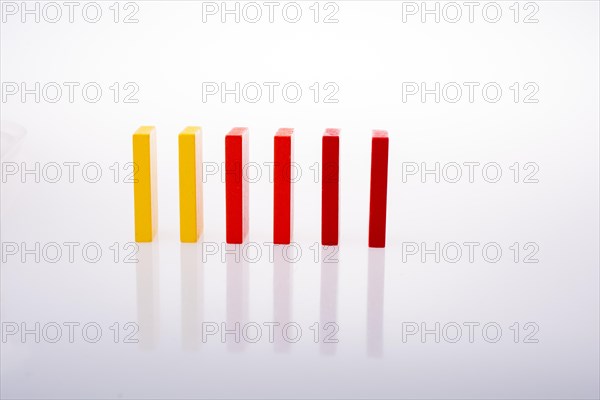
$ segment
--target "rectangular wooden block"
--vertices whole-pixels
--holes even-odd
[[[322,245],[331,246],[337,246],[339,239],[339,131],[338,129],[327,129],[322,138],[322,226],[321,239]]]
[[[203,196],[202,173],[202,129],[199,127],[191,126],[184,129],[179,135],[178,141],[179,147],[179,183],[180,205],[180,238],[181,242],[193,243],[198,241],[203,231]]]
[[[244,242],[247,236],[249,227],[249,193],[248,182],[244,175],[244,167],[247,165],[249,156],[249,133],[247,128],[238,128],[231,129],[225,138],[226,210],[226,242],[233,244],[240,244]]]
[[[274,138],[274,201],[273,240],[274,244],[290,244],[292,239],[293,221],[293,189],[291,172],[293,157],[293,129],[289,128],[280,128]]]
[[[135,227],[135,240],[138,242],[151,242],[156,234],[157,228],[157,187],[156,164],[156,134],[155,127],[151,126],[142,126],[133,134],[133,161],[135,170],[134,179],[134,205]]]
[[[387,131],[374,130],[372,138],[371,171],[370,184],[370,203],[369,226],[369,247],[381,248],[385,247],[386,229],[387,182],[388,168],[388,155],[389,141]]]

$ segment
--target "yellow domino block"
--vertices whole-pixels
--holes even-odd
[[[156,159],[156,134],[155,127],[151,126],[142,126],[133,135],[134,188],[135,242],[152,242],[157,230],[157,182]]]
[[[180,241],[190,243],[197,242],[203,231],[203,198],[202,175],[202,129],[199,127],[191,126],[184,129],[179,135],[179,169],[180,203]]]

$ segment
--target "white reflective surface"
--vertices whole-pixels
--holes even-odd
[[[201,2],[140,2],[139,24],[2,24],[1,81],[98,81],[107,92],[100,103],[11,101],[2,103],[2,116],[23,126],[27,134],[2,165],[20,169],[3,177],[1,213],[2,256],[0,306],[2,325],[0,388],[3,398],[412,398],[599,398],[598,117],[598,2],[540,2],[539,25],[512,24],[509,15],[498,24],[401,24],[401,2],[340,2],[339,24],[201,24]],[[217,173],[208,176],[204,188],[205,234],[198,245],[179,243],[177,135],[187,124],[204,127],[204,160],[215,168],[223,162],[225,133],[235,126],[250,127],[250,159],[261,166],[261,179],[250,185],[250,237],[247,246],[225,246],[224,186]],[[131,134],[142,124],[156,124],[158,136],[159,230],[155,243],[133,246],[133,188],[125,181],[131,156]],[[295,157],[303,173],[294,188],[294,247],[271,246],[273,188],[265,164],[272,161],[272,134],[286,125],[296,128]],[[302,103],[201,102],[202,81],[250,82],[336,82],[340,88],[338,104],[313,104],[308,88]],[[320,183],[314,180],[314,164],[320,161],[320,136],[326,127],[341,128],[340,247],[320,247]],[[370,128],[390,131],[387,248],[367,248]],[[401,101],[401,82],[498,81],[507,91],[503,102],[419,103]],[[403,175],[407,162],[427,165],[471,162],[500,164],[503,178],[495,184],[481,179],[422,183],[419,175]],[[537,104],[514,104],[508,85],[534,81],[541,87]],[[110,84],[137,82],[139,104],[113,103]],[[523,184],[526,162],[536,163],[538,183]],[[41,181],[21,171],[40,162]],[[63,177],[56,184],[47,181],[55,166],[58,162]],[[72,183],[65,163],[78,163]],[[514,164],[521,174],[515,184]]]

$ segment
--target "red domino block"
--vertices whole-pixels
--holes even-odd
[[[280,128],[274,138],[274,215],[273,244],[290,244],[292,239],[293,219],[293,187],[291,179],[291,170],[293,158],[293,129],[289,128]]]
[[[249,197],[248,182],[244,177],[243,172],[244,167],[248,162],[248,151],[249,147],[248,138],[248,128],[234,128],[225,136],[225,156],[226,200],[226,242],[233,244],[240,244],[244,242],[248,234],[249,220],[249,210],[248,201]]]
[[[322,208],[321,241],[322,245],[329,246],[337,246],[339,237],[339,133],[339,129],[327,129],[323,135],[322,140]]]
[[[388,158],[389,140],[387,131],[374,130],[372,138],[371,169],[370,186],[370,203],[369,226],[369,247],[381,248],[385,247],[386,227],[387,184],[388,168]]]

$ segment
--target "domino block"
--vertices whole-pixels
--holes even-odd
[[[135,238],[136,242],[152,242],[157,230],[157,184],[156,161],[156,131],[154,126],[142,126],[133,134],[133,160],[135,168],[137,168],[134,178],[134,205],[135,227]]]
[[[290,244],[292,239],[293,221],[293,187],[291,179],[291,172],[293,157],[293,129],[289,128],[280,128],[274,138],[274,199],[273,240],[273,244]]]
[[[322,138],[322,208],[321,241],[322,245],[331,246],[337,246],[339,238],[339,131],[338,129],[327,129]]]
[[[385,247],[386,229],[387,182],[388,170],[388,158],[389,140],[387,131],[374,130],[372,138],[371,167],[370,186],[370,203],[369,226],[369,247],[380,248]]]
[[[248,233],[249,221],[249,194],[248,181],[244,177],[243,173],[244,167],[248,162],[249,140],[248,128],[234,128],[225,136],[225,162],[226,184],[226,242],[232,244],[239,244],[244,243]]]
[[[180,205],[180,238],[181,242],[192,243],[197,242],[203,231],[203,195],[202,172],[202,129],[199,127],[191,126],[184,129],[179,135],[178,141],[179,147],[179,183]]]

